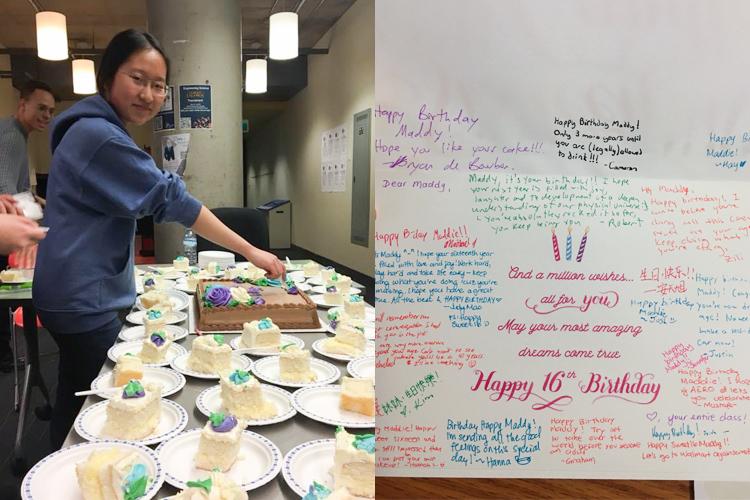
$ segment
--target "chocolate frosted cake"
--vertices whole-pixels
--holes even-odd
[[[196,297],[198,304],[198,329],[202,331],[230,331],[243,330],[244,323],[269,317],[280,329],[319,329],[320,325],[315,304],[289,280],[284,286],[279,281],[264,278],[250,282],[239,279],[231,280],[200,280]]]

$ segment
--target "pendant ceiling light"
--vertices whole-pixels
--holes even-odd
[[[293,59],[298,56],[298,17],[296,13],[292,12],[280,12],[270,16],[269,39],[269,58],[276,60],[284,60]]]
[[[56,61],[68,59],[68,45],[66,23],[66,19],[64,15],[58,12],[46,11],[36,13],[37,48],[38,50],[38,58]]]
[[[245,85],[245,92],[248,93],[259,94],[267,92],[267,61],[264,59],[251,59],[246,62]]]
[[[92,94],[97,93],[95,69],[94,61],[89,59],[75,59],[72,61],[73,79],[73,92],[76,94]]]

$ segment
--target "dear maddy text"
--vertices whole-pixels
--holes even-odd
[[[638,372],[613,375],[591,372],[580,377],[575,371],[550,371],[544,377],[540,386],[530,379],[505,379],[495,370],[488,372],[478,369],[473,372],[476,378],[470,390],[474,392],[485,391],[491,401],[505,401],[510,402],[514,400],[525,402],[533,396],[536,402],[530,407],[535,410],[551,409],[559,411],[573,401],[573,397],[568,392],[577,387],[580,393],[594,396],[592,403],[604,398],[617,398],[635,404],[647,405],[653,403],[659,396],[661,384],[656,382],[654,374]]]

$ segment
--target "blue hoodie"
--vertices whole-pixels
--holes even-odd
[[[202,204],[190,195],[181,179],[158,169],[149,155],[138,148],[111,106],[99,94],[82,100],[58,116],[51,125],[51,146],[53,154],[48,181],[47,202],[44,222],[51,229],[39,246],[33,285],[34,303],[45,326],[56,333],[86,332],[108,326],[117,320],[117,312],[132,305],[135,299],[135,287],[133,271],[133,243],[137,219],[152,214],[156,222],[176,222],[192,227],[199,214]]]

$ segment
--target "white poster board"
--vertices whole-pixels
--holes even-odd
[[[750,266],[750,196],[747,161],[750,156],[750,112],[747,95],[749,3],[738,1],[514,1],[384,0],[376,2],[376,106],[374,110],[377,191],[376,250],[378,475],[427,476],[743,480],[750,453]]]

